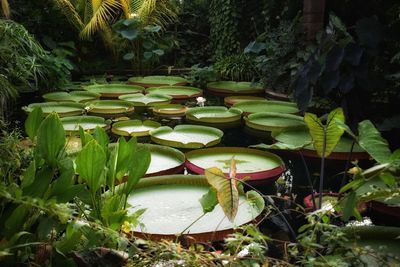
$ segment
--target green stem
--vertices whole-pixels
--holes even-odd
[[[177,237],[176,242],[178,241],[178,237],[183,235],[187,230],[197,222],[203,217],[204,217],[206,213],[204,213],[201,215],[196,219],[188,226],[182,231],[181,232]]]
[[[320,178],[319,191],[319,201],[318,206],[320,210],[322,206],[322,198],[324,181],[325,165],[325,161],[326,143],[326,127],[324,127],[324,131],[323,142],[321,160]]]

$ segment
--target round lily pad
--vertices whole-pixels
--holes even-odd
[[[189,84],[187,80],[181,77],[175,76],[146,76],[144,77],[132,77],[128,79],[128,83],[137,85],[145,87],[145,88],[150,87],[165,86],[180,85],[184,85]]]
[[[118,100],[99,100],[87,103],[87,108],[89,113],[94,115],[98,115],[104,117],[111,117],[127,115],[128,114],[133,113],[134,109],[134,105],[131,103],[126,101]]]
[[[256,205],[252,202],[248,201],[245,196],[240,195],[238,212],[233,222],[230,222],[226,217],[220,205],[218,205],[210,212],[203,215],[203,210],[199,200],[202,196],[206,194],[210,188],[205,177],[194,175],[187,176],[181,175],[172,175],[168,176],[161,176],[142,179],[138,184],[133,194],[129,196],[128,203],[133,207],[129,211],[131,214],[139,209],[145,209],[140,221],[144,224],[144,228],[139,226],[134,229],[134,235],[144,236],[149,237],[154,240],[169,239],[176,239],[176,235],[182,233],[191,236],[191,239],[197,242],[205,242],[222,240],[229,234],[233,232],[236,227],[249,223],[256,219],[262,211],[264,204]]]
[[[211,127],[202,126],[196,125],[178,125],[173,129],[167,126],[164,126],[154,130],[150,131],[151,140],[156,143],[173,147],[180,148],[187,148],[192,149],[197,148],[208,147],[213,146],[220,143],[223,133],[221,130]]]
[[[79,132],[79,127],[81,127],[86,131],[91,131],[95,129],[96,127],[100,127],[105,129],[109,129],[109,124],[106,122],[104,118],[95,116],[73,116],[71,117],[67,117],[61,118],[61,121],[66,132],[67,133],[75,133]]]
[[[44,115],[47,115],[53,112],[56,112],[61,117],[80,115],[84,113],[85,111],[85,105],[80,103],[68,102],[44,102],[42,103],[33,103],[24,108],[27,112],[31,112],[35,107],[40,107],[42,110]]]
[[[158,128],[162,125],[160,123],[150,120],[140,121],[142,120],[129,120],[125,121],[120,121],[113,124],[112,128],[112,132],[117,135],[124,136],[132,136],[139,137],[148,136],[150,131]]]
[[[130,94],[126,95],[123,95],[118,98],[135,104],[135,106],[152,106],[165,104],[169,104],[172,98],[171,96],[160,94],[145,94],[147,95],[141,94]]]
[[[169,117],[174,117],[185,116],[185,114],[188,108],[185,106],[178,104],[168,104],[166,105],[162,105],[153,107],[152,110],[152,111],[155,115]]]
[[[157,145],[151,144],[138,144],[138,146],[144,146],[148,147],[151,153],[151,161],[146,173],[146,177],[153,176],[183,173],[185,160],[185,155],[180,151],[176,149],[166,146]]]
[[[281,101],[277,101],[261,100],[259,101],[245,101],[238,103],[234,104],[233,107],[240,109],[246,114],[248,115],[249,114],[263,112],[271,112],[291,114],[298,113],[299,111],[295,103]]]
[[[59,92],[53,92],[45,94],[42,96],[46,101],[65,102],[79,102],[83,103],[88,101],[95,100],[100,98],[100,94],[94,93],[95,92],[83,91],[77,91],[67,92],[61,91]]]
[[[129,94],[140,93],[144,91],[144,88],[140,86],[130,85],[126,84],[122,84],[116,83],[110,84],[106,83],[108,84],[99,84],[89,85],[84,88],[85,90],[96,93],[101,94],[101,97],[110,98],[116,98],[122,95]]]
[[[219,167],[227,176],[229,173],[232,158],[234,158],[236,165],[236,178],[242,178],[249,176],[253,180],[264,180],[278,177],[284,170],[284,163],[277,155],[268,152],[255,149],[246,148],[224,147],[220,147],[216,148],[209,148],[196,150],[186,153],[186,167],[191,171],[197,174],[203,174],[206,168]]]
[[[129,95],[125,95],[119,96],[119,99],[133,103],[137,112],[141,112],[145,111],[147,107],[152,107],[152,106],[168,104],[171,102],[172,98],[171,96],[159,94],[127,94]]]
[[[245,101],[263,100],[267,100],[263,97],[252,96],[246,95],[242,95],[238,96],[236,95],[234,96],[229,96],[224,98],[224,104],[229,107],[230,107],[237,103]]]
[[[204,107],[189,108],[186,114],[186,120],[191,123],[203,124],[219,128],[229,128],[229,126],[236,126],[240,124],[242,111],[238,109],[232,108],[229,109],[225,107],[219,106],[208,106]]]
[[[209,92],[219,95],[239,95],[258,94],[262,94],[264,93],[264,89],[260,84],[256,84],[249,82],[245,82],[225,81],[220,81],[216,82],[212,82],[207,84],[207,88]]]
[[[148,88],[146,89],[146,93],[150,93],[167,95],[172,97],[172,101],[175,102],[180,102],[185,101],[196,98],[202,96],[203,93],[201,89],[193,87],[185,86],[162,86],[158,87],[154,87]]]
[[[251,114],[247,117],[245,117],[245,124],[250,128],[258,130],[270,132],[276,130],[280,130],[289,128],[304,127],[305,125],[304,120],[303,122],[303,117],[295,115],[290,114],[286,114],[271,112],[263,112]]]

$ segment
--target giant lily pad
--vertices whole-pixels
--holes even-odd
[[[139,94],[127,94],[129,95],[125,95],[119,96],[119,99],[133,103],[135,107],[136,111],[143,111],[148,107],[150,107],[158,105],[169,104],[171,101],[172,97],[167,95],[157,94],[145,94],[147,95]]]
[[[148,169],[146,173],[146,177],[150,176],[154,176],[171,174],[182,173],[184,169],[185,155],[180,151],[176,149],[167,146],[163,146],[150,144],[139,144],[139,146],[144,145],[148,147],[151,153],[151,161]]]
[[[198,124],[203,124],[220,128],[227,128],[230,126],[234,126],[240,124],[242,111],[238,109],[233,108],[227,109],[226,107],[218,106],[209,106],[205,107],[201,107],[191,108],[186,112],[186,121]]]
[[[137,85],[142,86],[147,88],[148,87],[168,86],[177,85],[184,85],[189,84],[187,80],[181,77],[173,76],[146,76],[144,77],[132,77],[128,79],[128,83]]]
[[[173,102],[180,102],[185,101],[196,98],[197,97],[202,96],[203,93],[201,89],[193,87],[185,86],[162,86],[158,87],[154,87],[145,89],[147,93],[150,93],[166,95],[171,96]]]
[[[159,128],[154,130],[150,131],[151,140],[155,143],[174,147],[179,148],[188,148],[192,149],[197,148],[208,147],[213,146],[220,143],[223,133],[221,130],[211,127],[202,126],[194,125],[178,125],[173,129],[169,127],[165,126]]]
[[[295,115],[290,114],[286,114],[271,112],[263,112],[251,114],[247,117],[245,117],[245,122],[248,127],[254,129],[262,131],[268,131],[268,132],[290,128],[302,127],[306,126],[303,120],[303,117]]]
[[[126,121],[122,121],[114,123],[112,127],[112,132],[117,135],[124,136],[132,136],[139,137],[148,136],[150,131],[158,128],[162,125],[159,123],[154,121],[148,120],[143,121],[139,120],[128,120]]]
[[[30,104],[26,107],[22,108],[28,112],[31,112],[34,108],[39,107],[42,109],[44,115],[47,115],[53,112],[56,112],[61,117],[80,115],[84,113],[85,111],[85,105],[80,103],[68,102],[46,102],[42,103],[34,103]]]
[[[264,93],[264,89],[261,85],[257,84],[254,84],[250,82],[245,82],[223,81],[219,81],[217,82],[212,82],[207,84],[208,91],[218,95],[241,95],[262,94]]]
[[[234,104],[233,107],[240,109],[246,114],[249,114],[263,112],[271,112],[291,114],[298,113],[299,111],[295,103],[280,101],[275,101],[262,100],[258,101],[245,101],[238,103]]]
[[[84,88],[86,90],[96,93],[101,94],[101,97],[110,98],[116,98],[122,95],[129,94],[140,93],[144,91],[144,88],[140,86],[131,85],[115,83],[113,84],[99,84],[89,85]]]
[[[88,101],[95,100],[100,98],[100,94],[94,93],[95,92],[82,91],[78,91],[66,92],[60,91],[62,92],[53,92],[45,94],[42,96],[46,101],[67,102],[79,102],[83,103]]]
[[[199,200],[210,188],[204,176],[196,176],[173,175],[169,176],[152,177],[141,180],[137,186],[134,193],[128,198],[128,202],[132,207],[128,212],[134,212],[138,209],[146,209],[141,218],[144,227],[137,226],[134,230],[134,235],[144,236],[149,237],[155,240],[166,239],[175,239],[178,234],[182,233],[186,235],[190,235],[196,242],[206,242],[219,240],[223,240],[228,234],[232,233],[234,228],[252,222],[262,211],[263,205],[258,206],[246,199],[246,197],[241,195],[239,201],[239,209],[234,222],[230,222],[226,217],[220,205],[217,205],[214,210],[199,218],[203,214],[203,210]]]
[[[127,115],[128,114],[133,113],[134,109],[134,105],[131,103],[126,101],[118,100],[99,100],[87,103],[88,107],[87,108],[90,114],[97,115],[104,117],[111,117]]]
[[[95,116],[73,116],[71,117],[67,117],[61,118],[61,121],[66,132],[67,133],[75,133],[79,132],[79,127],[82,127],[84,131],[89,131],[93,130],[97,127],[102,127],[100,128],[108,129],[110,125],[106,122],[104,118]]]
[[[156,106],[152,108],[152,112],[156,115],[164,117],[180,117],[184,116],[188,108],[185,106],[178,104],[166,104],[168,105],[164,105]]]
[[[232,158],[234,158],[236,163],[236,178],[242,178],[249,176],[253,180],[264,180],[278,177],[284,170],[284,162],[276,155],[268,152],[255,149],[246,148],[224,147],[220,148],[209,148],[196,150],[186,153],[186,167],[191,171],[197,174],[203,174],[205,169],[213,167],[218,167],[227,175],[229,175],[230,166]]]
[[[245,101],[263,100],[267,100],[263,97],[260,97],[248,95],[243,95],[237,96],[237,95],[235,96],[229,96],[224,98],[224,104],[229,107],[233,106],[234,104]]]
[[[319,158],[312,144],[312,138],[309,133],[308,128],[304,127],[292,129],[287,129],[280,131],[272,132],[272,137],[277,141],[295,149],[301,149],[303,155],[308,157]],[[328,158],[329,159],[347,160],[353,141],[353,140],[347,137],[343,136],[342,137],[333,151]],[[353,148],[352,159],[368,159],[369,155],[356,143]]]

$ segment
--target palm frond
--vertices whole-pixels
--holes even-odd
[[[3,15],[7,18],[10,18],[10,9],[9,5],[8,0],[0,0],[1,4],[1,7]]]
[[[74,5],[68,0],[53,0],[56,5],[65,16],[69,22],[73,25],[80,31],[84,28],[84,25],[82,21],[81,17],[78,12]]]
[[[173,5],[171,4],[169,0],[148,0],[144,1],[138,11],[139,16],[146,25],[159,25],[164,31],[167,26],[177,20],[177,12]]]
[[[90,21],[86,25],[81,32],[80,35],[82,39],[87,39],[91,37],[95,32],[101,29],[105,29],[109,26],[109,22],[117,13],[121,6],[120,2],[115,0],[103,0],[101,4],[97,9],[93,8],[93,15]]]

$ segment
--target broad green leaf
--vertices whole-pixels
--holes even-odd
[[[106,198],[103,204],[101,211],[101,215],[104,220],[107,224],[110,227],[114,230],[115,230],[119,229],[122,224],[127,213],[127,212],[123,207],[124,203],[122,200],[124,199],[119,195],[113,195],[113,196]]]
[[[22,183],[21,184],[21,188],[25,188],[29,186],[34,182],[36,173],[36,161],[34,160],[32,160],[29,165],[27,169],[25,171],[23,175]]]
[[[65,256],[67,253],[73,250],[80,244],[80,240],[82,236],[82,229],[83,225],[75,222],[72,222],[67,225],[66,231],[64,237],[60,240],[55,242],[55,249],[61,254]]]
[[[109,150],[108,151],[109,138],[105,130],[101,127],[97,126],[94,131],[93,133],[93,137],[104,150],[107,154]]]
[[[129,168],[133,162],[135,157],[139,155],[136,150],[137,148],[137,143],[136,138],[132,137],[127,143],[125,139],[126,138],[120,138],[118,142],[118,147],[117,145],[118,150],[117,153],[118,153],[116,165],[116,178],[121,181],[121,180],[128,172]]]
[[[391,173],[387,172],[385,172],[383,173],[379,176],[382,181],[387,185],[390,187],[395,187],[397,184],[396,176],[395,178]]]
[[[32,112],[30,112],[25,122],[25,131],[31,140],[33,141],[37,134],[38,128],[39,130],[40,125],[43,120],[43,113],[41,108],[39,107],[35,107]]]
[[[215,207],[218,203],[217,194],[215,189],[214,188],[210,188],[207,193],[202,196],[199,200],[200,204],[201,203],[203,210],[204,213],[207,213],[213,211]]]
[[[336,119],[335,122],[338,127],[341,128],[354,139],[357,140],[357,137],[352,131],[348,125],[344,123],[344,121]]]
[[[22,204],[20,205],[14,209],[10,216],[9,216],[5,222],[4,227],[5,228],[3,233],[6,237],[8,239],[12,238],[14,234],[23,230],[23,227],[26,221],[29,214],[30,209],[31,210],[28,206]],[[4,219],[6,218],[1,218]]]
[[[86,181],[92,193],[95,193],[100,187],[103,181],[103,172],[105,167],[106,161],[106,156],[105,152],[101,146],[94,140],[92,140],[80,151],[75,161],[76,165],[76,170],[82,179]]]
[[[142,147],[138,147],[135,153],[129,169],[129,173],[128,180],[126,183],[125,192],[123,192],[127,195],[130,193],[139,181],[140,178],[144,177],[149,166],[151,161],[151,154],[149,149],[145,146],[140,146]]]
[[[66,141],[64,128],[57,114],[56,113],[52,113],[45,118],[41,124],[38,130],[37,137],[37,150],[39,155],[49,164],[54,168],[57,164],[57,159],[60,153],[63,149]]]
[[[264,209],[265,207],[265,203],[263,198],[260,194],[253,190],[251,190],[246,193],[246,195],[247,201],[254,207],[257,213],[261,213]]]
[[[387,141],[383,138],[380,133],[375,127],[370,120],[365,120],[360,122],[358,126],[359,136],[359,145],[365,150],[379,163],[386,163],[390,161],[391,152],[388,145]]]
[[[217,194],[218,202],[221,206],[225,214],[230,221],[233,221],[237,213],[238,209],[239,199],[239,195],[238,190],[236,184],[236,180],[226,178],[221,170],[215,167],[205,170],[205,175],[209,184],[217,190]]]
[[[315,114],[309,113],[305,113],[304,119],[308,127],[313,140],[313,144],[319,156],[328,157],[332,152],[336,146],[340,139],[344,131],[342,128],[338,127],[336,122],[339,121],[344,122],[345,118],[344,117],[343,111],[340,107],[330,112],[330,113],[325,124],[323,124],[319,118]],[[325,136],[325,152],[323,156],[324,144],[324,134]]]
[[[343,210],[343,215],[342,217],[344,221],[348,221],[350,217],[354,214],[354,211],[356,207],[356,194],[355,192],[351,192],[344,200],[343,205],[344,203]]]
[[[43,198],[47,190],[48,190],[52,180],[54,176],[54,171],[51,167],[47,166],[38,170],[35,176],[35,180],[30,185],[23,188],[24,195],[34,197]]]

